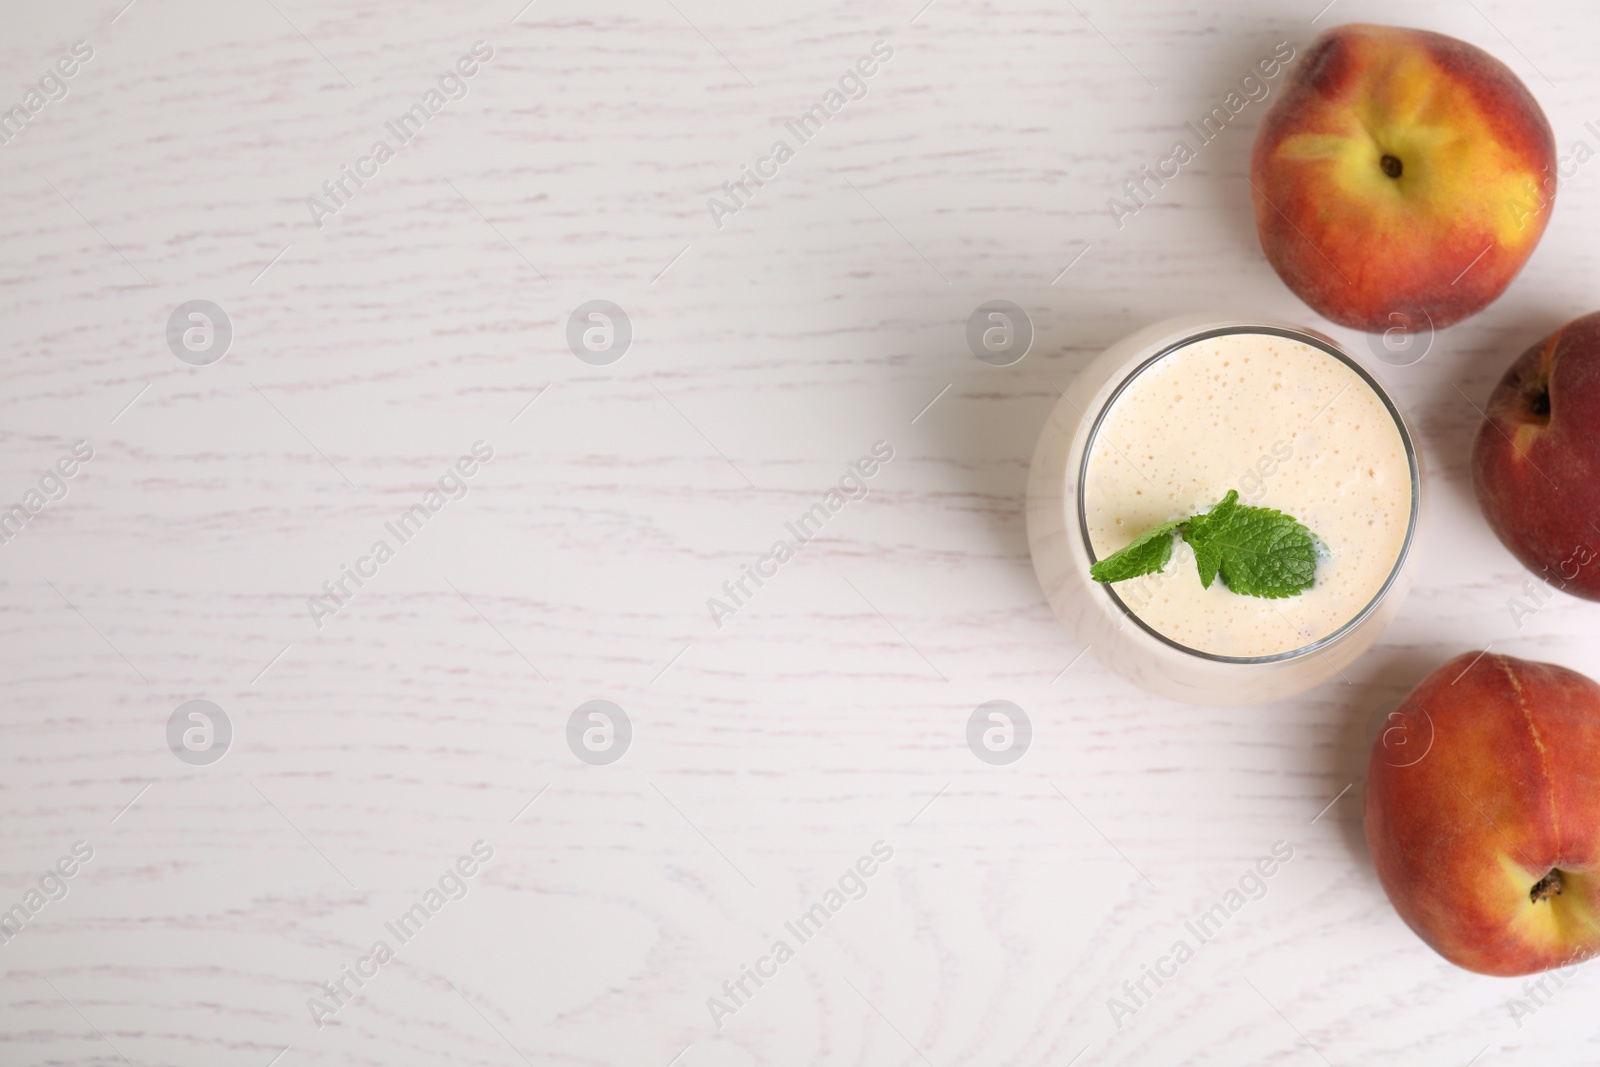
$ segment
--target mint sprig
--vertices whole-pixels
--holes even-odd
[[[1162,570],[1171,557],[1173,548],[1172,532],[1187,520],[1176,520],[1164,524],[1142,535],[1122,550],[1093,565],[1091,573],[1095,580],[1109,583],[1122,581]]]
[[[1183,537],[1193,550],[1201,583],[1207,589],[1219,575],[1227,588],[1237,594],[1266,598],[1294,597],[1314,584],[1317,552],[1315,536],[1297,520],[1274,509],[1239,505],[1237,491],[1230,490],[1223,500],[1203,514],[1165,523],[1143,534],[1126,547],[1091,566],[1091,577],[1102,583],[1113,583],[1161,571],[1171,559],[1174,534]]]

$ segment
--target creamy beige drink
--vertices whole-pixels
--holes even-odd
[[[1320,542],[1314,584],[1296,596],[1269,599],[1231,592],[1221,580],[1203,588],[1189,547],[1178,537],[1171,560],[1161,572],[1105,586],[1150,631],[1181,647],[1218,657],[1251,659],[1292,653],[1328,638],[1366,611],[1384,591],[1408,542],[1414,515],[1413,465],[1396,415],[1366,377],[1349,362],[1307,341],[1266,332],[1234,332],[1195,340],[1153,359],[1126,380],[1105,409],[1088,440],[1082,467],[1080,521],[1094,559],[1104,559],[1160,524],[1203,513],[1236,489],[1240,504],[1280,510],[1308,528]]]

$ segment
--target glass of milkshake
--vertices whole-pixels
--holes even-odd
[[[1160,695],[1195,704],[1254,704],[1287,697],[1341,674],[1373,642],[1398,609],[1408,587],[1422,498],[1420,461],[1404,417],[1379,383],[1333,340],[1306,329],[1260,321],[1193,316],[1150,326],[1111,346],[1082,373],[1056,405],[1036,447],[1028,485],[1027,527],[1034,567],[1053,610],[1087,651],[1137,685]],[[1311,531],[1315,577],[1296,594],[1271,597],[1235,593],[1222,578],[1203,586],[1193,549],[1181,534],[1173,537],[1172,556],[1159,571],[1108,583],[1093,580],[1090,568],[1164,524],[1204,514],[1233,491],[1239,505],[1282,512]]]

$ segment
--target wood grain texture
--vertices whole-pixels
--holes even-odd
[[[1593,1056],[1595,975],[1586,968],[1520,1028],[1504,1006],[1521,985],[1454,970],[1400,925],[1375,882],[1358,823],[1373,718],[1448,655],[1482,644],[1600,674],[1600,614],[1578,600],[1555,601],[1519,628],[1505,606],[1525,577],[1478,517],[1464,463],[1481,404],[1507,362],[1556,325],[1593,309],[1600,218],[1591,168],[1564,182],[1554,225],[1512,290],[1410,367],[1382,370],[1419,429],[1430,482],[1423,570],[1399,620],[1348,679],[1267,709],[1189,709],[1136,693],[1071,644],[1049,614],[1028,562],[1021,504],[1032,443],[1061,386],[1100,348],[1137,326],[1183,310],[1235,310],[1315,324],[1360,350],[1362,338],[1321,322],[1280,285],[1257,248],[1244,175],[1258,104],[1120,229],[1104,202],[1275,45],[1341,21],[1386,20],[1454,33],[1503,57],[1544,102],[1564,151],[1587,133],[1600,76],[1580,46],[1597,28],[1583,4],[1165,3],[802,2],[494,0],[430,6],[357,0],[72,0],[0,11],[6,103],[81,38],[96,55],[0,155],[0,500],[16,499],[80,437],[96,450],[67,492],[1,549],[0,910],[81,839],[95,856],[0,954],[0,1064],[571,1064],[1096,1064],[1543,1063]],[[705,603],[880,439],[895,458],[733,618],[716,626]],[[495,50],[468,87],[319,229],[305,204],[479,39]],[[1106,1004],[1279,839],[1296,857],[1120,1030]],[[719,229],[705,203],[881,39],[895,50],[867,87]],[[480,839],[494,858],[324,1027],[306,1005]],[[719,1029],[706,1006],[880,839],[895,853],[854,900]],[[321,628],[305,606],[479,440],[494,459]],[[1038,333],[1030,356],[1003,370],[974,360],[962,337],[968,313],[997,296],[1026,307]],[[1025,707],[1036,731],[1027,756],[1004,769],[975,760],[963,737],[972,708],[997,697]],[[224,307],[236,332],[226,359],[201,368],[174,359],[163,333],[174,306],[201,297]],[[590,367],[566,349],[568,313],[596,297],[627,309],[635,341],[620,363]],[[166,748],[168,716],[195,697],[223,706],[236,733],[223,761],[191,768]],[[588,767],[566,747],[567,716],[591,698],[626,708],[635,737],[620,763]]]

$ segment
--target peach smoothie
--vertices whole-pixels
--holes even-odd
[[[1196,339],[1149,361],[1126,380],[1104,408],[1084,450],[1079,503],[1084,538],[1096,559],[1104,559],[1162,523],[1205,512],[1235,489],[1241,505],[1277,509],[1307,527],[1318,541],[1314,584],[1297,595],[1270,599],[1231,592],[1220,579],[1205,589],[1198,576],[1192,549],[1179,537],[1163,571],[1104,586],[1150,632],[1183,649],[1227,659],[1256,659],[1286,655],[1322,642],[1365,613],[1390,583],[1409,538],[1417,495],[1411,458],[1396,412],[1354,364],[1305,341],[1272,333],[1241,331]]]

